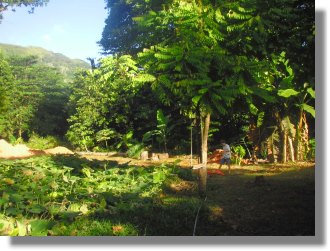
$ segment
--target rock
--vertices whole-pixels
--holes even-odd
[[[158,155],[154,153],[152,153],[151,158],[152,161],[158,161],[159,159]]]
[[[148,158],[148,151],[143,151],[140,156],[140,159],[143,160],[147,160]]]
[[[151,158],[151,160],[157,161],[160,160],[167,159],[169,158],[169,154],[167,153],[152,153]]]

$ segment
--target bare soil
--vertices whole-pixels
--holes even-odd
[[[30,149],[25,145],[24,144],[12,145],[4,140],[2,138],[0,141],[0,158],[5,159],[18,159],[29,158],[38,155],[43,155],[47,154],[52,155],[62,154],[66,155],[70,155],[74,154],[72,151],[64,147],[56,147],[51,149],[43,150],[34,149]]]

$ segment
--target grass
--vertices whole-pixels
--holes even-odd
[[[90,160],[75,156],[44,156],[21,160],[0,160],[0,234],[15,236],[31,235],[36,236],[56,235],[73,236],[188,236],[193,234],[196,214],[199,207],[201,207],[195,233],[197,235],[238,236],[243,235],[276,236],[315,235],[315,192],[314,165],[279,165],[275,166],[265,165],[246,167],[235,167],[230,175],[209,177],[206,202],[199,197],[196,178],[189,169],[180,168],[171,162],[143,167],[127,159],[120,161],[116,159]]]

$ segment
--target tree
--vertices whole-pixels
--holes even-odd
[[[307,82],[311,93],[314,88],[313,63],[314,33],[315,26],[313,4],[308,1],[273,0],[269,1],[252,0],[232,1],[133,1],[108,1],[109,7],[115,8],[124,8],[123,12],[111,11],[102,38],[107,43],[101,43],[106,53],[139,53],[139,63],[156,79],[151,85],[164,104],[173,106],[177,103],[183,114],[193,115],[202,126],[201,134],[202,162],[206,161],[208,130],[212,116],[221,117],[229,111],[236,115],[241,113],[242,108],[248,110],[252,126],[259,135],[256,145],[260,145],[270,134],[274,136],[275,130],[281,130],[283,141],[291,123],[296,125],[296,118],[292,114],[297,111],[291,107],[297,107],[296,95],[291,95],[287,101],[283,94],[290,88],[300,93],[307,93],[302,87]],[[300,107],[312,110],[313,105],[311,100]],[[287,71],[286,60],[289,60],[292,74]],[[287,53],[281,62],[277,61],[283,52]],[[292,86],[284,86],[290,80]],[[300,54],[306,55],[301,62]],[[285,108],[285,103],[289,104],[290,109]],[[288,120],[285,114],[291,115]]]
[[[220,43],[224,38],[224,34],[220,32],[220,28],[224,21],[224,17],[219,9],[216,9],[210,2],[204,3],[200,1],[174,1],[156,13],[152,11],[143,16],[135,18],[141,26],[154,30],[161,31],[165,34],[172,34],[169,38],[144,50],[139,56],[144,68],[156,77],[152,87],[162,95],[164,103],[171,104],[178,100],[183,105],[182,110],[194,114],[201,127],[201,160],[203,167],[199,173],[201,182],[200,191],[203,195],[206,190],[206,169],[209,131],[211,120],[211,115],[216,113],[225,114],[230,106],[238,96],[244,94],[247,88],[242,78],[242,74],[248,74],[253,67],[258,62],[239,55],[233,55]]]
[[[50,135],[62,136],[66,128],[66,115],[65,108],[68,98],[68,90],[63,78],[56,70],[47,66],[39,65],[37,57],[33,56],[23,57],[8,57],[8,63],[11,67],[13,76],[12,83],[6,94],[7,102],[10,104],[3,113],[0,124],[3,129],[0,135],[6,138],[13,136],[20,139],[24,135],[27,139],[32,132],[37,133],[43,136]]]
[[[162,9],[165,3],[171,2],[171,0],[152,0],[148,1],[142,0],[133,1],[129,0],[106,0],[107,6],[109,11],[109,15],[105,22],[105,26],[102,35],[102,39],[98,42],[102,47],[105,54],[129,54],[133,55],[154,44],[154,41],[161,41],[171,34],[164,34],[162,30],[155,30],[138,26],[135,18],[145,14],[151,11],[156,12]]]
[[[3,113],[5,113],[9,106],[9,101],[8,94],[12,87],[14,79],[12,72],[8,63],[4,58],[0,51],[0,116],[0,124],[1,126],[1,120],[3,120]],[[0,134],[4,128],[0,126]]]
[[[35,7],[42,6],[48,3],[49,0],[8,0],[4,2],[2,0],[0,3],[0,24],[1,22],[2,17],[3,19],[2,13],[7,10],[10,9],[14,11],[16,7],[27,6],[31,7],[30,13],[33,13]]]
[[[85,71],[78,75],[75,80],[75,85],[71,99],[71,115],[69,119],[70,127],[67,135],[70,141],[75,145],[87,149],[91,147],[100,146],[99,143],[103,142],[107,145],[118,145],[122,146],[122,151],[127,145],[118,143],[126,139],[125,137],[134,127],[134,122],[142,115],[134,112],[144,107],[141,101],[141,108],[135,101],[140,90],[143,90],[142,82],[148,81],[148,75],[143,74],[141,69],[137,67],[136,63],[131,56],[125,55],[122,56],[110,56],[101,60],[100,66],[92,71]]]
[[[300,118],[306,113],[298,111],[297,107],[303,107],[309,110],[313,117],[313,98],[307,100],[306,92],[308,88],[310,93],[314,93],[314,44],[315,22],[314,3],[307,1],[297,1],[277,0],[275,1],[244,1],[228,3],[227,7],[229,16],[232,20],[227,27],[230,32],[224,42],[229,44],[228,48],[234,53],[249,55],[265,62],[265,66],[258,74],[260,89],[252,89],[252,93],[246,100],[251,112],[251,130],[249,134],[251,139],[253,138],[255,151],[260,150],[262,142],[266,140],[274,142],[276,132],[280,134],[280,146],[283,157],[281,161],[286,161],[286,149],[290,148],[290,157],[293,160],[298,158],[291,157],[301,152],[292,142],[298,140],[300,134],[306,134],[305,132],[299,133],[302,127],[297,125],[299,121],[307,121]],[[240,33],[242,35],[231,37],[236,33]],[[295,114],[302,114],[299,119]],[[288,147],[283,143],[288,142]],[[259,30],[258,34],[253,30]],[[256,24],[251,26],[252,22]],[[251,8],[254,3],[255,7]]]

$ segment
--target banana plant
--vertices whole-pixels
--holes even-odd
[[[169,125],[169,115],[165,116],[162,110],[157,110],[157,129],[148,132],[144,134],[142,141],[146,142],[150,141],[153,136],[156,136],[156,138],[159,144],[163,144],[164,147],[164,151],[167,152],[167,144],[170,133],[172,132],[175,126],[175,124]]]

